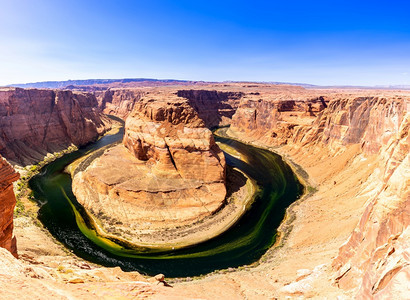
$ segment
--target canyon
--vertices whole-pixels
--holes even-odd
[[[239,83],[194,86],[145,86],[129,89],[114,88],[88,93],[76,91],[5,89],[0,90],[0,154],[14,164],[28,164],[41,160],[47,153],[60,151],[72,144],[80,146],[94,140],[108,129],[110,123],[101,112],[117,115],[126,120],[124,142],[111,148],[74,176],[74,190],[80,202],[88,209],[115,217],[128,228],[137,220],[150,221],[159,229],[165,228],[157,209],[152,209],[152,201],[175,209],[167,212],[168,226],[203,218],[219,209],[225,197],[225,164],[223,154],[214,141],[209,128],[230,124],[227,134],[242,141],[279,153],[292,167],[306,187],[306,194],[288,208],[287,215],[279,229],[281,238],[264,256],[256,266],[217,272],[197,280],[182,282],[174,280],[171,288],[136,273],[95,266],[64,254],[51,238],[34,226],[16,228],[17,242],[25,239],[27,227],[47,242],[44,246],[27,243],[17,248],[23,258],[18,261],[4,251],[0,251],[0,260],[5,267],[0,276],[0,286],[16,288],[7,294],[6,299],[19,295],[19,287],[26,280],[23,292],[36,298],[35,286],[41,284],[49,294],[61,299],[116,296],[160,299],[201,298],[261,299],[290,297],[369,298],[381,299],[406,298],[409,294],[409,222],[409,121],[410,91],[388,90],[305,89],[297,86]],[[3,232],[0,245],[16,254],[11,215],[15,202],[11,184],[19,177],[6,162],[1,160],[1,221]],[[108,200],[130,205],[132,199],[138,198],[146,215],[133,216],[131,206],[126,208],[126,218]],[[64,257],[71,272],[55,271],[62,260],[56,257]],[[179,194],[175,197],[186,202],[177,204],[169,195],[170,191]],[[47,247],[55,249],[52,255],[40,255]],[[192,204],[199,198],[206,202],[199,205]],[[123,172],[111,172],[117,167]],[[145,181],[129,179],[143,177]]]
[[[109,126],[110,120],[98,112],[96,96],[86,93],[66,91],[41,90],[31,89],[26,90],[19,88],[2,88],[0,92],[0,154],[11,162],[21,165],[30,165],[42,160],[47,154],[61,151],[71,145],[82,146],[97,139]]]

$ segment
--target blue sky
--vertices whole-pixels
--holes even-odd
[[[410,2],[406,1],[258,1],[155,1],[35,0],[0,0],[0,85],[38,81],[98,78],[133,78],[144,77],[215,81],[236,80],[298,82],[327,85],[355,85],[410,84]]]

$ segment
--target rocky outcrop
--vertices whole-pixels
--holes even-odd
[[[267,144],[265,145],[276,146],[284,145],[291,141],[300,126],[309,126],[314,122],[315,118],[327,105],[324,97],[318,97],[307,100],[292,100],[274,99],[265,101],[261,99],[244,99],[240,104],[238,109],[232,119],[232,123],[229,132],[234,135],[241,136],[246,139],[251,139]]]
[[[204,123],[193,108],[184,101],[176,98],[165,102],[151,99],[138,104],[133,114],[127,119],[123,144],[135,155],[135,157],[152,165],[159,172],[176,172],[181,179],[194,179],[206,182],[223,182],[225,177],[224,171],[225,165],[222,152],[215,143],[211,131],[204,127]]]
[[[125,120],[134,108],[135,104],[139,101],[144,94],[143,90],[131,89],[107,89],[109,90],[95,92],[96,97],[100,108],[105,114],[114,115]]]
[[[243,97],[244,93],[240,92],[234,92],[211,90],[180,90],[176,92],[178,96],[188,99],[190,104],[197,112],[199,116],[205,123],[208,128],[229,124],[239,104],[241,98]]]
[[[13,236],[13,214],[16,201],[13,189],[13,182],[19,178],[19,174],[15,172],[13,168],[0,156],[0,247],[6,248],[8,250],[15,256],[17,256],[16,240]]]
[[[10,161],[19,164],[32,164],[42,159],[47,153],[60,151],[72,144],[82,146],[94,140],[106,130],[108,121],[99,112],[96,98],[90,94],[67,91],[40,90],[32,89],[27,90],[17,88],[0,90],[0,154]]]
[[[344,289],[355,289],[358,297],[395,298],[406,295],[410,270],[409,252],[410,198],[408,188],[410,184],[409,163],[409,99],[397,96],[384,97],[343,95],[330,99],[329,103],[320,101],[315,112],[309,100],[304,103],[292,101],[243,101],[233,118],[233,122],[229,132],[244,139],[267,146],[275,146],[286,145],[285,153],[305,153],[311,155],[316,153],[318,163],[324,157],[330,161],[334,158],[333,166],[337,166],[339,158],[349,149],[351,158],[343,163],[344,167],[354,169],[356,163],[368,160],[377,161],[377,167],[373,170],[372,164],[368,164],[371,175],[361,185],[355,197],[343,199],[354,203],[356,197],[367,197],[367,203],[358,225],[347,242],[340,249],[339,254],[332,264],[337,273],[335,277],[338,286]],[[333,172],[335,178],[339,169],[332,170],[322,170],[323,173]]]
[[[92,163],[86,170],[75,175],[73,183],[73,190],[79,202],[87,209],[100,219],[104,215],[105,231],[110,232],[110,224],[115,224],[117,233],[123,232],[122,236],[133,242],[137,243],[142,236],[142,231],[159,230],[181,226],[200,220],[212,214],[222,206],[226,195],[225,182],[225,160],[222,152],[215,143],[211,131],[206,128],[196,112],[185,99],[167,93],[156,95],[152,94],[140,100],[126,121],[123,144],[110,149]],[[127,230],[130,234],[124,234]]]

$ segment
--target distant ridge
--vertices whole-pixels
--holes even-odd
[[[166,79],[135,78],[127,78],[123,79],[94,79],[78,80],[56,81],[49,81],[29,83],[19,84],[12,84],[7,86],[9,87],[32,88],[42,88],[59,89],[64,88],[70,86],[82,86],[103,85],[107,85],[116,83],[120,84],[124,84],[136,82],[136,83],[141,82],[164,83],[188,83],[193,81],[182,80]]]
[[[98,89],[105,89],[111,87],[133,87],[133,83],[137,87],[142,86],[181,85],[186,85],[195,84],[200,85],[220,83],[252,83],[259,84],[282,85],[289,85],[298,86],[309,89],[315,88],[324,89],[384,89],[397,90],[401,89],[408,90],[410,89],[410,85],[386,85],[366,86],[344,85],[318,85],[303,83],[279,82],[257,81],[227,81],[215,82],[183,80],[171,79],[134,78],[125,78],[123,79],[95,79],[77,80],[55,81],[49,81],[29,83],[19,84],[11,84],[6,87],[34,88],[63,89],[75,89],[80,88],[87,89],[87,87],[94,87]]]

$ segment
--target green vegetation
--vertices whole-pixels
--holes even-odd
[[[308,196],[310,196],[317,192],[317,188],[316,188],[312,186],[308,185],[307,188]]]

